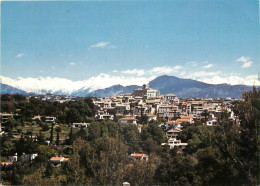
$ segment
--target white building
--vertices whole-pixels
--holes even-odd
[[[181,131],[180,129],[169,129],[166,133],[166,135],[168,139],[171,138],[176,138],[179,134]]]
[[[81,128],[81,127],[85,128],[90,124],[88,123],[73,123],[72,126],[72,128]]]
[[[21,159],[29,159],[31,161],[35,159],[38,155],[38,153],[31,154],[27,154],[23,153],[21,157]]]
[[[166,94],[168,95],[164,95],[164,103],[169,104],[174,104],[172,103],[178,104],[179,102],[179,101],[178,97],[174,94]]]
[[[6,123],[7,122],[9,118],[13,117],[13,114],[7,113],[0,113],[0,117],[1,123]]]
[[[144,84],[142,89],[135,89],[133,93],[134,97],[139,97],[154,98],[159,97],[160,93],[159,90],[157,90],[147,87],[149,86]]]
[[[16,152],[14,156],[9,156],[8,162],[13,162],[18,160],[18,156]]]
[[[166,130],[171,129],[169,128],[181,129],[182,128],[181,123],[173,120],[171,121],[169,121],[165,123],[165,126]]]
[[[158,115],[159,117],[172,118],[176,116],[176,114],[177,116],[178,106],[170,104],[171,105],[167,104],[162,104],[160,105],[159,106],[158,111]]]
[[[177,140],[176,138],[169,138],[167,143],[162,143],[161,146],[163,147],[167,147],[171,149],[172,149],[176,146],[177,147],[185,148],[188,144],[189,143],[182,143],[181,140]]]
[[[217,126],[217,120],[211,120],[206,122],[206,126]]]
[[[44,121],[49,122],[54,122],[55,124],[56,117],[48,116],[46,116],[46,120]]]

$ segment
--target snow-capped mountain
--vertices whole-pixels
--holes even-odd
[[[70,95],[74,93],[83,91],[86,92],[92,92],[96,90],[107,88],[119,84],[125,86],[134,85],[137,81],[139,86],[150,81],[152,78],[135,77],[113,76],[106,74],[100,74],[96,76],[85,80],[73,81],[69,79],[64,78],[50,77],[41,77],[33,78],[29,77],[27,78],[19,77],[14,79],[7,77],[1,76],[1,83],[5,84],[24,91],[29,92],[33,92],[37,94],[43,94],[47,93],[58,94]]]
[[[64,80],[57,79],[55,80],[63,84],[56,87],[51,78],[46,83],[46,79],[44,79],[45,84],[40,86],[36,83],[40,83],[41,78],[35,80],[35,82],[25,86],[25,87],[13,82],[9,83],[17,86],[15,87],[9,85],[1,84],[1,94],[12,94],[16,93],[23,94],[33,93],[38,94],[43,94],[50,93],[58,95],[86,96],[100,97],[104,97],[122,94],[125,93],[132,93],[135,88],[140,88],[140,85],[135,85],[123,86],[119,84],[110,86],[105,88],[97,88],[100,86],[94,82],[90,82],[90,80],[75,82],[68,80],[65,81],[66,82],[64,85]],[[188,79],[184,79],[178,78],[174,76],[168,76],[164,75],[156,78],[149,82],[149,87],[160,90],[161,94],[173,93],[180,97],[186,98],[191,97],[198,97],[205,98],[212,97],[212,98],[219,97],[230,97],[239,98],[244,90],[248,90],[252,87],[244,85],[239,85],[217,84],[217,85],[205,83],[199,81]],[[113,82],[117,84],[117,81]]]

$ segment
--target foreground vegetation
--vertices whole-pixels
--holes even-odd
[[[94,121],[94,107],[89,99],[81,100],[62,104],[49,102],[43,102],[33,99],[27,102],[23,96],[1,96],[3,110],[15,112],[17,108],[21,109],[21,117],[8,121],[7,132],[1,136],[1,150],[2,162],[10,155],[26,153],[39,153],[34,161],[24,160],[18,161],[7,167],[2,167],[1,174],[1,180],[3,184],[45,185],[66,184],[91,184],[96,185],[121,184],[126,181],[134,185],[233,185],[259,185],[259,150],[260,104],[260,89],[254,89],[252,91],[243,93],[243,101],[234,104],[234,111],[240,121],[240,125],[233,124],[229,120],[224,108],[219,120],[220,124],[215,127],[207,127],[199,123],[191,126],[185,126],[179,137],[183,142],[187,142],[188,146],[182,150],[177,148],[170,150],[161,148],[160,144],[165,141],[165,134],[163,129],[159,127],[160,122],[152,122],[143,125],[141,134],[136,125],[121,125],[114,121]],[[32,125],[31,118],[37,114],[55,116],[59,119],[55,126],[44,122],[39,122]],[[142,152],[149,155],[149,161],[134,161],[127,156],[134,152]],[[55,155],[68,157],[69,161],[55,167],[48,160]],[[89,127],[71,130],[70,125],[74,122],[90,122]],[[34,128],[33,132],[24,129],[25,127]],[[47,146],[45,140],[50,140],[52,144]]]

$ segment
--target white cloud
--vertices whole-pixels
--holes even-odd
[[[74,62],[70,62],[69,65],[74,66],[76,64]]]
[[[252,61],[249,61],[245,63],[242,65],[242,68],[246,68],[250,67],[253,63]]]
[[[131,70],[127,70],[120,72],[123,74],[134,75],[141,76],[145,74],[145,71],[142,69],[133,69]]]
[[[183,77],[187,74],[186,71],[183,71],[178,74],[182,77]]]
[[[159,75],[162,74],[168,74],[174,72],[179,72],[177,71],[183,68],[183,67],[179,65],[178,65],[171,67],[169,66],[155,67],[148,71],[150,75],[151,74]]]
[[[173,67],[173,70],[178,70],[184,68],[182,66],[178,65],[177,65]]]
[[[195,79],[201,77],[206,77],[220,75],[221,73],[221,71],[212,72],[200,71],[195,71],[197,72],[190,73],[188,76],[188,78]]]
[[[213,65],[212,64],[208,64],[208,65],[203,66],[203,68],[207,69],[213,67]]]
[[[257,80],[258,80],[258,75],[256,74],[254,75],[249,75],[244,78],[247,80],[252,80],[250,79]]]
[[[241,68],[245,68],[252,67],[250,66],[254,63],[249,59],[251,58],[247,57],[242,56],[235,61],[240,62],[244,63],[243,64],[241,67]]]
[[[111,44],[109,43],[111,42],[107,42],[101,41],[103,42],[99,42],[90,46],[90,48],[107,48],[112,49],[116,48],[116,46]]]
[[[102,48],[106,47],[109,43],[110,42],[101,42],[94,44],[89,47],[96,48]]]
[[[24,56],[24,53],[20,53],[15,56],[16,58],[20,58]]]
[[[235,75],[228,75],[224,76],[220,75],[215,75],[217,76],[207,77],[202,77],[197,79],[197,80],[211,84],[220,84],[225,83],[233,85],[237,85],[240,84],[252,86],[253,85],[260,86],[260,83],[255,76],[250,75],[250,76],[243,77]]]
[[[114,70],[111,72],[116,73],[118,72],[118,70]]]
[[[112,76],[107,74],[103,74],[103,73],[95,77],[92,77],[86,81],[87,86],[92,88],[90,88],[91,91],[96,90],[101,88],[105,88],[109,87],[113,85],[120,84],[124,86],[133,85],[141,85],[146,84],[151,80],[155,78],[155,76],[149,77],[148,78],[144,77],[137,77],[129,76],[131,77],[123,76]]]
[[[240,62],[244,62],[245,63],[250,60],[249,57],[247,57],[241,56],[241,57],[236,60],[236,61]]]
[[[228,74],[225,74],[220,71],[212,72],[200,71],[196,71],[194,72],[185,74],[187,75],[185,76],[180,76],[183,78],[187,78],[196,80],[211,84],[220,84],[225,83],[233,85],[243,84],[244,85],[248,85],[252,86],[253,84],[257,86],[259,86],[260,85],[260,81],[258,81],[258,75],[249,75],[245,77],[240,76],[242,75],[232,73]]]
[[[190,61],[186,63],[189,67],[190,66],[194,67],[198,65],[199,64],[195,61]]]
[[[109,45],[108,48],[111,49],[115,49],[117,47],[114,45]]]

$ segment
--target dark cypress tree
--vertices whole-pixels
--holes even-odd
[[[56,124],[52,123],[52,125],[50,135],[50,144],[52,144],[53,140],[53,133],[54,125]]]
[[[71,145],[73,141],[72,137],[73,137],[72,129],[72,125],[71,128],[69,138],[69,144]]]
[[[57,126],[59,127],[56,127],[55,131],[57,132],[56,145],[59,146],[59,134],[61,131],[62,130],[61,127]]]

